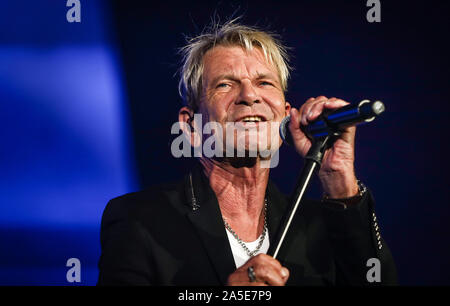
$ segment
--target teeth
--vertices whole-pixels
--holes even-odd
[[[262,118],[258,116],[247,116],[249,117],[244,117],[242,120],[245,122],[261,122],[262,120]]]

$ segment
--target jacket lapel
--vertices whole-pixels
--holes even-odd
[[[212,265],[214,268],[221,283],[225,286],[228,276],[237,269],[236,268],[218,203],[216,196],[211,188],[207,179],[202,172],[199,165],[192,172],[192,184],[189,175],[185,178],[185,192],[191,209],[187,216],[195,228],[201,240]],[[270,244],[275,244],[275,238],[285,211],[287,204],[286,198],[270,180],[265,193],[268,200],[268,212],[267,219]]]
[[[190,202],[192,210],[186,215],[195,228],[201,240],[212,265],[213,266],[222,285],[226,285],[228,277],[236,268],[223,221],[217,199],[214,193],[200,170],[198,166],[192,173],[192,188],[189,175],[185,181],[185,189],[187,198]],[[193,188],[194,192],[196,203],[192,203],[192,190]]]
[[[288,203],[285,195],[281,193],[275,185],[269,180],[268,185],[266,191],[266,195],[268,202],[268,207],[267,220],[269,235],[270,246],[269,251],[273,248],[276,242],[275,240],[280,229],[281,222],[284,217],[285,211]]]

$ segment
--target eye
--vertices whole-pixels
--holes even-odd
[[[226,88],[230,86],[229,84],[225,83],[220,83],[215,87],[218,88]]]
[[[262,81],[261,83],[260,81],[260,85],[267,86],[272,86],[274,85],[270,82],[266,81]]]

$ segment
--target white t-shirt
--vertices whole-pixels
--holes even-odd
[[[226,230],[228,238],[232,251],[234,259],[236,265],[236,269],[240,267],[247,262],[250,258],[244,249],[239,243],[235,237],[227,230]],[[269,236],[268,229],[266,229],[266,235],[262,245],[259,251],[255,255],[262,253],[266,254],[269,248]],[[249,250],[251,251],[255,250],[258,245],[261,236],[252,242],[244,242]]]

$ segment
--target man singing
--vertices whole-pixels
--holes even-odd
[[[293,222],[276,259],[266,254],[275,237],[289,201],[269,179],[270,168],[261,165],[273,156],[260,154],[263,150],[276,151],[281,142],[267,135],[269,123],[279,124],[284,117],[291,116],[289,127],[296,151],[304,158],[312,144],[300,127],[312,122],[325,110],[337,109],[349,103],[340,99],[321,96],[308,99],[298,110],[284,99],[290,70],[286,49],[273,34],[231,21],[221,25],[214,25],[197,37],[191,38],[182,50],[184,55],[181,70],[180,91],[185,103],[177,115],[191,144],[204,141],[203,129],[194,118],[194,114],[200,114],[202,126],[213,121],[222,127],[219,139],[231,139],[236,148],[240,137],[226,128],[229,123],[237,124],[246,131],[243,137],[245,156],[237,154],[198,158],[199,163],[179,184],[159,186],[113,199],[108,204],[103,215],[101,229],[102,254],[99,263],[99,285],[275,285],[358,285],[393,284],[397,282],[394,262],[386,244],[381,237],[374,210],[374,200],[369,190],[356,178],[354,168],[354,151],[355,127],[348,127],[326,152],[318,174],[325,194],[320,201],[304,200]],[[379,276],[370,277],[368,260],[379,262]],[[255,146],[258,151],[253,155],[249,154]]]

